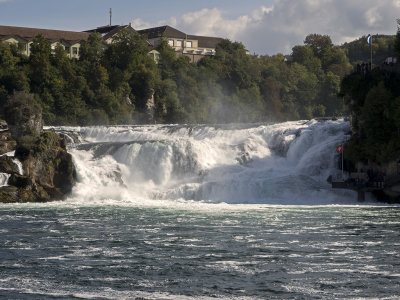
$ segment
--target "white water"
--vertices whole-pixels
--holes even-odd
[[[4,186],[8,186],[8,181],[11,176],[11,174],[4,173],[0,173],[0,187]],[[18,174],[23,175],[23,170],[22,163],[16,158],[12,158],[13,162],[17,165],[18,169]],[[11,151],[13,152],[4,153],[6,154],[0,155],[1,156],[8,156],[13,157],[15,153],[15,151]]]
[[[5,186],[9,185],[8,184],[8,182],[10,175],[11,174],[4,173],[0,173],[0,187]]]
[[[291,122],[269,125],[248,125],[202,126],[162,125],[105,127],[72,127],[54,128],[66,135],[77,168],[78,182],[68,200],[88,203],[107,201],[137,204],[183,203],[276,204],[297,204],[301,205],[330,204],[355,204],[356,194],[350,191],[332,190],[327,180],[328,176],[340,173],[337,168],[338,156],[335,151],[335,146],[345,140],[349,131],[349,123],[342,120],[321,122],[314,120]]]

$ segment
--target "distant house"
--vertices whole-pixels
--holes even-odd
[[[85,31],[85,32],[89,33],[96,32],[102,35],[104,43],[106,44],[110,44],[112,43],[115,36],[120,30],[124,29],[128,30],[133,33],[135,34],[139,33],[134,29],[132,28],[131,24],[127,25],[108,25]]]
[[[185,33],[167,25],[165,26],[157,27],[146,29],[136,31],[141,34],[146,35],[149,42],[155,48],[160,45],[162,39],[166,39],[171,47],[174,48],[177,55],[183,55],[189,57],[191,62],[197,62],[203,57],[207,55],[215,55],[215,50],[217,45],[223,40],[222,38],[191,35]]]
[[[131,24],[127,25],[110,25],[99,27],[98,28],[85,31],[85,32],[89,33],[96,32],[100,34],[103,38],[104,43],[107,44],[111,44],[113,41],[115,36],[120,30],[125,29],[133,33],[134,34],[139,34],[136,30],[132,28]],[[160,53],[156,50],[154,48],[148,40],[149,53],[148,53],[151,58],[157,63],[158,63],[160,55]]]
[[[79,59],[81,43],[87,41],[90,33],[95,32],[101,34],[104,44],[108,45],[112,43],[116,34],[122,29],[128,30],[135,34],[145,35],[148,41],[149,55],[157,64],[161,55],[155,48],[160,45],[162,39],[166,39],[168,43],[175,51],[177,56],[182,55],[189,57],[190,61],[195,63],[199,61],[202,57],[215,55],[216,47],[223,39],[222,38],[191,35],[187,34],[167,25],[163,26],[135,31],[130,24],[128,25],[112,25],[104,26],[82,32],[56,30],[9,26],[0,26],[0,41],[17,45],[23,54],[30,56],[30,46],[34,38],[41,33],[49,42],[53,51],[54,51],[57,45],[61,45],[67,53],[68,57]]]
[[[69,58],[79,58],[81,43],[88,40],[89,33],[57,30],[43,29],[9,26],[0,26],[0,41],[2,41],[11,44],[16,44],[23,54],[30,56],[30,45],[32,44],[32,40],[39,34],[43,35],[50,43],[52,50],[54,50],[57,45],[61,45],[65,50]]]

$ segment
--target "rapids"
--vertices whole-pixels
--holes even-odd
[[[339,174],[338,165],[339,157],[335,151],[335,146],[347,139],[350,129],[349,122],[342,120],[317,121],[316,120],[288,122],[275,124],[186,125],[105,126],[101,127],[51,127],[65,137],[77,168],[78,182],[68,201],[105,201],[109,200],[135,204],[190,201],[206,203],[250,204],[291,204],[302,205],[325,204],[355,204],[356,195],[350,191],[333,191],[327,181],[328,176]]]

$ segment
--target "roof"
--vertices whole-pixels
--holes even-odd
[[[89,30],[84,31],[87,32],[97,32],[101,34],[106,34],[115,29],[115,28],[119,28],[121,26],[117,25],[115,25],[109,26],[111,25],[107,25],[105,26],[97,27],[97,28]]]
[[[118,33],[121,29],[127,29],[131,31],[133,32],[131,33],[137,34],[137,31],[134,29],[129,25],[125,25],[123,26],[119,26],[113,29],[104,35],[103,34],[103,39],[106,40]]]
[[[216,48],[216,46],[224,39],[222,38],[216,37],[198,36],[192,35],[188,35],[188,39],[197,40],[198,40],[198,47],[203,48]]]
[[[128,29],[132,31],[133,33],[137,33],[137,31],[136,30],[132,28],[131,24],[127,25],[114,25],[110,26],[110,25],[99,27],[98,27],[95,29],[93,29],[85,31],[86,32],[90,32],[88,33],[95,32],[100,33],[103,37],[104,40],[106,40],[116,34],[119,30],[124,29]]]
[[[41,34],[48,40],[57,40],[74,41],[88,40],[89,33],[83,32],[78,32],[57,30],[43,29],[22,27],[8,26],[4,26],[0,25],[0,39],[5,37],[16,36],[29,40],[31,40],[38,35]]]
[[[148,29],[138,30],[138,33],[143,34],[147,34],[148,38],[149,39],[162,37],[171,38],[180,38],[185,39],[198,40],[198,47],[205,48],[214,48],[224,39],[216,37],[199,36],[193,35],[188,35],[185,33],[167,25],[164,26],[151,28]]]
[[[138,33],[143,34],[147,34],[148,38],[149,39],[161,37],[181,38],[184,39],[187,37],[187,34],[167,25],[164,26],[151,28],[148,29],[138,30]]]

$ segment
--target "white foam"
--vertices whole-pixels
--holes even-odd
[[[0,173],[0,187],[7,186],[8,186],[8,181],[11,175],[6,173]]]
[[[344,141],[349,130],[349,123],[342,120],[319,122],[315,121],[304,121],[288,122],[276,124],[207,126],[203,125],[191,126],[175,125],[123,126],[97,127],[70,127],[56,128],[78,134],[85,143],[118,143],[110,154],[98,157],[95,150],[71,150],[78,171],[78,183],[68,201],[91,203],[116,203],[130,205],[152,205],[185,203],[191,206],[193,202],[200,203],[311,205],[325,204],[355,204],[356,198],[354,192],[332,190],[326,180],[329,175],[341,172],[336,167],[339,158],[334,147]]]

